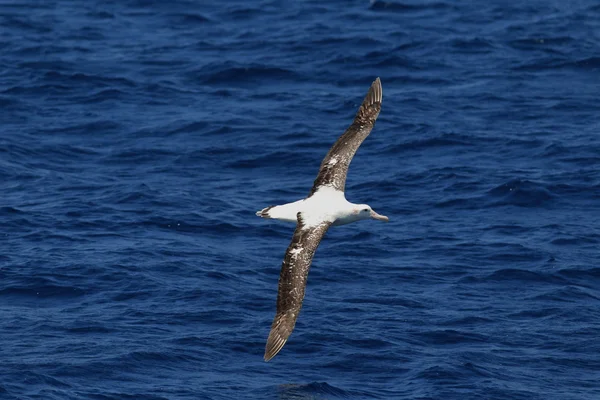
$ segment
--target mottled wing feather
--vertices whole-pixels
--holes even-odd
[[[306,226],[299,212],[297,216],[298,222],[292,240],[285,254],[280,274],[277,301],[277,310],[266,345],[264,359],[269,362],[283,347],[293,330],[303,302],[309,269],[315,252],[322,238],[332,222],[325,221],[313,226]]]
[[[381,108],[382,98],[382,89],[380,80],[378,77],[372,84],[355,117],[351,125],[337,140],[323,160],[320,169],[309,196],[315,193],[320,186],[327,185],[341,191],[345,190],[346,177],[350,163],[358,148],[371,131],[378,116]]]

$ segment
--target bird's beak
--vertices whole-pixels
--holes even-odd
[[[387,216],[381,215],[377,213],[373,210],[372,209],[370,214],[371,218],[382,221],[387,222],[389,221],[389,218]]]

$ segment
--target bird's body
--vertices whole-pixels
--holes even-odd
[[[382,94],[381,82],[378,77],[372,84],[351,125],[331,148],[321,164],[319,173],[307,198],[283,205],[267,207],[257,212],[258,216],[296,223],[296,228],[291,242],[285,254],[280,275],[277,302],[277,310],[268,339],[264,358],[267,362],[278,353],[287,341],[293,329],[302,305],[309,269],[315,252],[322,238],[330,226],[342,225],[365,219],[373,219],[388,221],[387,217],[378,214],[365,204],[354,204],[347,201],[344,193],[347,172],[350,162],[362,142],[370,133],[381,108]]]
[[[351,203],[346,200],[344,192],[328,187],[322,187],[310,197],[283,205],[271,207],[257,212],[257,215],[267,218],[272,218],[287,222],[297,223],[297,214],[302,212],[305,217],[305,221],[309,226],[322,221],[326,221],[331,222],[333,226],[346,224],[363,219],[355,211],[358,205]]]

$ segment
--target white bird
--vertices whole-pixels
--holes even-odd
[[[277,310],[266,345],[264,358],[267,362],[278,353],[287,341],[293,330],[300,311],[305,293],[307,277],[314,254],[322,238],[331,225],[342,225],[365,219],[375,219],[388,222],[388,217],[378,214],[368,204],[354,204],[347,201],[344,194],[346,178],[350,162],[361,144],[371,131],[380,112],[382,99],[382,86],[378,77],[372,84],[351,125],[338,139],[322,161],[319,172],[308,197],[292,203],[264,208],[256,213],[259,217],[270,218],[297,223],[292,240],[285,254],[280,275],[277,302]]]

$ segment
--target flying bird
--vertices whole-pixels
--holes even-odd
[[[293,330],[303,302],[309,269],[317,247],[330,226],[342,225],[365,219],[374,219],[388,222],[388,217],[378,214],[368,204],[352,204],[345,199],[345,185],[348,169],[353,157],[361,144],[370,133],[380,112],[382,100],[382,87],[379,77],[372,84],[357,113],[350,127],[342,134],[331,148],[321,163],[318,175],[309,194],[305,199],[282,205],[267,207],[257,212],[257,216],[297,223],[290,245],[286,250],[280,274],[277,301],[277,309],[267,342],[264,357],[265,361],[271,360],[284,346]]]

